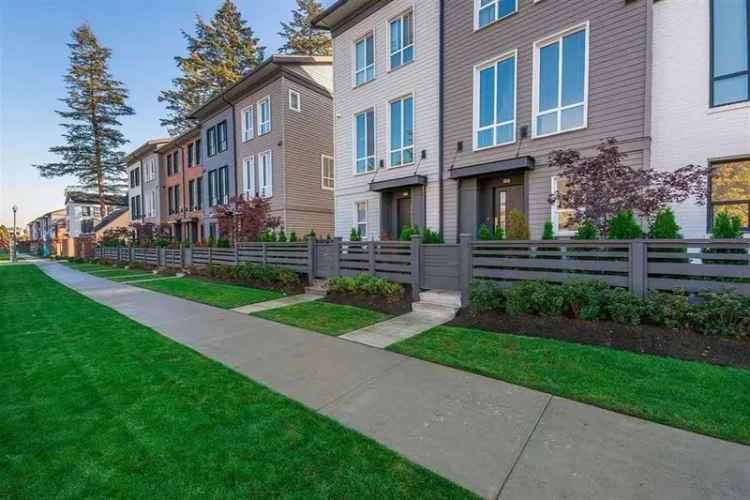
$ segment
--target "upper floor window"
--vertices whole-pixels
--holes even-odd
[[[194,144],[192,143],[188,145],[187,150],[187,167],[191,167],[193,166],[194,158]]]
[[[172,165],[173,161],[173,158],[171,154],[168,154],[166,158],[167,162],[166,171],[167,169],[167,175],[170,176],[172,175],[172,171],[173,169]],[[149,174],[150,167],[148,168],[147,169],[147,177],[151,174]],[[149,180],[151,180],[147,178],[147,182]]]
[[[289,106],[290,110],[297,112],[301,112],[301,96],[299,92],[289,89]]]
[[[481,28],[516,12],[517,8],[517,0],[475,0],[475,5],[476,27]]]
[[[410,164],[414,162],[414,103],[412,95],[404,98],[390,102],[390,166],[400,166]]]
[[[252,106],[245,108],[242,112],[242,132],[243,142],[246,142],[250,140],[254,137],[255,131],[254,123],[255,121],[254,114],[254,110]]]
[[[208,129],[206,134],[207,146],[207,154],[209,158],[216,154],[217,140],[217,131],[215,126]]]
[[[414,37],[413,12],[409,11],[390,22],[390,65],[391,69],[395,69],[411,62],[414,57]]]
[[[739,217],[743,228],[750,231],[750,158],[719,162],[711,164],[710,194],[710,211],[714,217],[720,213],[725,212],[734,217]]]
[[[270,150],[260,154],[259,159],[259,172],[260,196],[266,198],[273,196],[273,172],[272,153]]]
[[[750,34],[748,28],[750,0],[711,0],[711,103],[712,107],[742,102],[750,100]]]
[[[358,174],[375,171],[375,122],[373,110],[369,110],[356,115],[355,120],[356,137],[355,144],[355,172]]]
[[[201,161],[201,154],[202,156],[201,148],[202,142],[199,138],[195,143],[195,163],[196,165],[200,165]]]
[[[355,85],[361,85],[374,79],[374,39],[372,34],[369,34],[364,37],[355,43]]]
[[[515,112],[516,60],[515,53],[487,64],[477,67],[475,71],[474,104],[475,114],[474,119],[475,129],[474,144],[476,150],[515,142]]]
[[[334,160],[332,156],[322,155],[321,160],[322,189],[327,190],[334,190]]]
[[[173,153],[173,174],[177,174],[179,172],[180,166],[179,150],[178,150]]]
[[[217,125],[217,151],[220,153],[226,151],[228,148],[227,123],[226,121],[223,121]]]
[[[586,127],[587,121],[588,25],[582,27],[578,27],[565,33],[535,44],[535,65],[534,136],[537,137]]]
[[[265,97],[265,98],[258,102],[257,106],[258,108],[258,135],[263,135],[269,133],[271,130],[271,105],[270,96]]]

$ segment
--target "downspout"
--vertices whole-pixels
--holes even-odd
[[[439,103],[438,107],[439,117],[439,127],[438,150],[439,159],[438,163],[439,167],[439,205],[438,209],[439,225],[439,233],[444,235],[444,180],[443,176],[444,162],[444,111],[444,87],[443,83],[444,77],[444,52],[443,48],[444,28],[444,0],[440,0],[439,5],[439,38],[438,42],[439,58],[439,80],[438,84],[439,92]]]

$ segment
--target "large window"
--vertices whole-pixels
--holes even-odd
[[[256,194],[255,179],[256,176],[255,159],[254,155],[249,157],[243,160],[244,176],[245,180],[244,184],[245,190],[245,199],[250,200],[254,199]]]
[[[257,106],[258,108],[258,135],[263,135],[269,133],[271,130],[271,106],[270,95],[259,102]]]
[[[334,190],[334,160],[332,156],[322,155],[321,160],[322,189],[327,190]]]
[[[474,141],[475,149],[480,149],[515,142],[516,72],[516,53],[477,67],[475,71],[475,82],[474,103],[475,115],[474,119],[475,133]]]
[[[559,36],[535,44],[535,99],[534,136],[542,136],[585,127],[587,122],[587,115],[588,27],[583,26]]]
[[[711,7],[711,106],[720,106],[750,100],[750,35],[748,27],[750,20],[750,0],[711,0]]]
[[[373,109],[355,115],[355,155],[355,172],[358,174],[375,171],[375,122]]]
[[[368,205],[367,201],[361,201],[355,203],[354,212],[354,227],[363,238],[367,238],[368,226],[367,216],[368,214]]]
[[[551,207],[551,220],[553,224],[554,231],[556,235],[569,237],[575,235],[578,229],[578,224],[574,221],[576,212],[575,208],[566,205],[561,199],[569,189],[568,184],[564,178],[556,177],[551,178],[551,192],[555,201]]]
[[[253,107],[251,106],[246,108],[242,112],[242,132],[243,142],[246,142],[250,140],[254,137],[255,129],[254,124],[255,120]]]
[[[259,159],[259,174],[260,196],[266,198],[273,196],[273,172],[272,151],[267,151],[260,154]]]
[[[355,43],[355,85],[361,85],[374,79],[375,75],[374,68],[374,39],[372,34],[369,34],[364,37]]]
[[[710,192],[711,212],[714,218],[718,213],[725,212],[732,216],[736,216],[740,218],[743,228],[750,229],[750,158],[746,159],[712,163],[711,168]]]
[[[395,69],[411,62],[414,57],[414,35],[413,12],[409,11],[390,22],[390,65],[391,69]]]
[[[390,102],[390,165],[392,167],[410,164],[414,162],[414,104],[412,95],[404,98]]]
[[[475,0],[475,21],[477,29],[488,25],[517,11],[517,0]]]

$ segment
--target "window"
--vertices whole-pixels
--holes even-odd
[[[217,202],[220,204],[227,204],[229,200],[229,185],[228,166],[224,166],[218,169],[218,179]]]
[[[390,68],[395,69],[411,62],[414,57],[414,37],[413,12],[409,11],[390,22]]]
[[[199,138],[195,143],[195,154],[196,158],[195,161],[196,165],[200,165],[201,161],[201,154],[202,156],[201,147],[202,142]]]
[[[475,18],[476,28],[482,28],[511,14],[515,13],[517,9],[517,0],[475,0]]]
[[[212,127],[207,130],[207,154],[209,158],[216,154],[217,139],[216,134],[216,127]]]
[[[363,238],[367,238],[368,228],[367,217],[368,205],[367,201],[355,202],[354,227]]]
[[[361,85],[374,79],[374,39],[372,34],[369,34],[355,43],[355,85]]]
[[[259,161],[259,172],[260,196],[264,198],[272,197],[273,193],[273,176],[272,155],[272,151],[267,151],[260,154]]]
[[[258,135],[263,135],[269,133],[271,130],[271,118],[270,95],[262,100],[258,104]]]
[[[203,177],[199,177],[196,181],[195,189],[196,189],[195,203],[194,209],[199,210],[202,208],[202,191],[203,191],[202,187]]]
[[[289,109],[296,112],[301,112],[301,96],[299,92],[289,89]]]
[[[252,106],[245,108],[242,112],[242,132],[243,142],[246,142],[250,140],[254,137],[254,120],[255,122],[253,107]]]
[[[217,125],[217,151],[220,153],[226,151],[228,148],[227,125],[227,121],[223,121]]]
[[[192,143],[188,145],[187,150],[187,167],[191,167],[193,166],[194,156],[194,144]]]
[[[535,44],[535,69],[534,136],[542,136],[586,127],[587,120],[588,26],[576,28],[572,31],[545,41]]]
[[[177,174],[179,172],[180,168],[179,150],[173,153],[173,174]]]
[[[139,213],[137,202],[137,196],[135,196],[130,198],[130,204],[131,218],[135,220],[136,219],[140,218]]]
[[[91,233],[93,232],[94,224],[94,220],[92,219],[88,219],[86,220],[82,220],[81,223],[81,232],[84,233]]]
[[[172,174],[172,155],[170,154],[168,155],[167,156],[167,176],[171,176]],[[148,174],[148,170],[147,168],[147,172]]]
[[[158,204],[157,197],[157,193],[155,190],[150,192],[150,209],[148,215],[150,217],[156,217],[157,215],[157,210]]]
[[[167,196],[168,202],[168,213],[171,214],[174,212],[173,201],[173,187],[169,186],[167,190],[168,192],[168,198]]]
[[[91,207],[87,206],[83,206],[82,208],[81,206],[81,214],[83,217],[87,217],[91,216]]]
[[[245,183],[245,198],[248,200],[255,198],[256,191],[255,182],[255,157],[251,156],[243,160],[243,164]]]
[[[713,219],[719,213],[725,212],[732,216],[736,216],[740,218],[743,228],[750,229],[750,157],[746,159],[712,163],[711,168],[710,191],[710,211]]]
[[[551,193],[554,197],[555,201],[551,206],[551,219],[555,234],[562,236],[572,236],[578,231],[578,224],[574,222],[576,211],[574,207],[567,206],[560,198],[567,192],[569,188],[567,182],[563,179],[555,176],[551,178]]]
[[[369,110],[356,115],[355,120],[356,135],[355,140],[356,145],[355,172],[358,174],[375,171],[375,134],[374,111]]]
[[[196,181],[191,179],[188,183],[188,210],[194,210],[196,207],[196,202],[195,189]]]
[[[216,205],[217,174],[217,170],[209,171],[208,178],[208,199],[209,207],[212,207]]]
[[[209,239],[214,240],[218,239],[218,227],[217,223],[209,223]]]
[[[334,160],[331,156],[323,155],[321,157],[321,161],[322,189],[327,190],[334,190]]]
[[[474,79],[474,149],[481,149],[515,142],[515,115],[516,99],[515,95],[516,79],[516,58],[515,53],[476,68]]]
[[[711,106],[716,107],[750,100],[750,31],[748,25],[750,21],[750,0],[711,0]]]
[[[409,96],[390,103],[390,165],[392,167],[410,164],[414,162],[414,110],[413,97]]]
[[[178,184],[173,187],[174,207],[175,213],[179,213],[181,209],[181,197],[180,193],[181,193],[180,185]]]

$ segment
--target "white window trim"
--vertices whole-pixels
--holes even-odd
[[[576,231],[566,230],[560,230],[559,221],[559,213],[558,213],[560,201],[557,197],[559,189],[559,176],[553,176],[550,178],[551,184],[551,189],[550,193],[555,196],[555,202],[550,205],[550,219],[553,225],[553,229],[556,236],[571,237],[576,235]]]
[[[352,56],[353,65],[352,84],[354,88],[364,85],[376,79],[377,75],[376,68],[376,52],[377,48],[375,44],[376,40],[375,39],[374,31],[369,31],[355,40],[352,46],[353,53]],[[365,41],[368,37],[372,37],[373,41],[373,60],[371,65],[366,65],[360,70],[357,69],[357,62],[356,58],[357,52],[357,45],[361,42]],[[372,68],[373,75],[372,79],[366,80],[361,83],[357,83],[357,74],[362,72],[366,73],[369,68]],[[365,51],[365,57],[366,55],[366,49]]]
[[[517,141],[517,126],[518,76],[518,50],[514,49],[492,59],[482,62],[474,67],[473,102],[473,140],[472,138],[473,151],[480,151],[515,144]],[[479,124],[480,118],[480,72],[488,67],[510,58],[514,59],[514,80],[513,84],[514,92],[514,102],[513,104],[514,116],[513,121],[494,123],[490,126],[480,128]],[[479,147],[478,140],[478,132],[487,128],[495,128],[501,125],[513,123],[513,137],[512,141],[498,144],[494,144],[494,134],[493,137],[493,145],[484,147]],[[494,95],[496,100],[497,92],[497,71],[495,77]],[[497,103],[496,102],[494,108],[495,115],[497,110]]]
[[[588,127],[589,67],[590,39],[590,22],[586,21],[533,43],[533,68],[532,91],[532,139],[543,138],[585,129]],[[580,106],[580,103],[556,108],[558,115],[558,130],[547,134],[537,134],[537,119],[539,114],[539,83],[540,49],[557,41],[560,41],[560,52],[562,48],[562,41],[563,37],[583,30],[585,34],[585,44],[586,48],[584,56],[583,122],[581,126],[564,130],[559,129],[563,110]],[[563,69],[562,58],[560,58],[558,72],[558,100],[562,99],[562,73]],[[544,114],[552,112],[554,110],[546,110]]]
[[[257,136],[259,137],[267,134],[271,132],[272,128],[271,99],[270,95],[265,97],[257,102],[257,113],[256,111],[257,119]],[[263,129],[263,125],[267,122],[262,122],[262,114],[261,110],[264,103],[268,103],[268,130],[264,132]]]
[[[359,231],[360,222],[359,221],[358,204],[364,204],[365,212],[365,217],[364,221],[365,231],[361,235],[363,240],[368,239],[369,225],[369,200],[359,200],[353,202],[353,221],[352,228]]]
[[[352,148],[354,160],[353,165],[353,175],[358,176],[373,174],[378,170],[377,151],[378,138],[377,129],[377,117],[375,108],[369,108],[355,113],[353,117],[353,125],[352,129],[353,137]],[[373,159],[374,166],[373,170],[366,170],[363,172],[357,172],[357,162],[359,158],[357,156],[357,117],[362,114],[369,112],[369,111],[373,111],[373,134],[374,138]],[[367,150],[367,142],[365,145],[365,150]],[[370,158],[365,155],[365,159]],[[367,135],[365,131],[365,140]]]
[[[273,197],[273,157],[271,149],[259,154],[258,159],[259,185],[259,192],[261,197],[265,199]],[[270,168],[267,170],[268,174],[267,183],[263,183],[266,170],[264,160],[267,154],[269,160],[268,163]]]
[[[414,7],[410,7],[399,14],[391,18],[387,22],[387,55],[387,68],[388,72],[396,70],[413,63],[416,59],[416,24],[414,11]],[[391,46],[392,23],[397,20],[401,20],[401,34],[402,46],[393,52]],[[412,16],[412,43],[409,45],[403,46],[403,18],[410,13]],[[413,54],[412,60],[406,63],[404,63],[394,68],[391,64],[392,56],[399,52],[402,53],[402,62],[403,60],[403,52],[411,46]]]
[[[244,108],[241,112],[242,140],[243,143],[248,141],[254,138],[255,134],[255,117],[254,110],[252,105],[251,105]],[[250,115],[250,120],[246,120],[246,115],[248,112]]]
[[[518,13],[518,5],[520,0],[516,0],[515,5],[515,9],[511,12],[501,17],[495,19],[489,23],[483,26],[480,26],[479,21],[479,17],[480,9],[481,5],[480,0],[474,0],[474,31],[479,31],[494,25],[500,21],[514,15]],[[496,12],[499,5],[500,0],[493,0],[495,6]]]
[[[301,93],[292,89],[289,89],[288,97],[289,105],[289,110],[296,112],[301,112]],[[297,105],[295,108],[293,105],[293,97],[296,96],[297,100]]]
[[[255,156],[251,156],[247,157],[242,160],[243,172],[245,178],[244,187],[245,187],[244,191],[247,200],[251,200],[255,198],[256,191],[255,178],[256,173]]]
[[[416,100],[414,97],[414,93],[409,93],[388,101],[387,122],[388,151],[386,164],[389,169],[409,166],[413,166],[417,162],[416,153],[416,140],[413,140],[413,144],[408,147],[403,147],[404,124],[403,101],[408,98],[412,97],[413,109],[413,123],[412,123],[414,139],[416,139]],[[391,142],[391,126],[392,122],[391,115],[391,104],[400,100],[402,103],[401,123],[402,131],[402,146],[398,149],[393,149]],[[396,165],[391,164],[391,154],[394,152],[401,151],[403,159],[403,151],[409,148],[413,149],[412,161],[408,163],[403,163]]]
[[[335,188],[335,161],[333,156],[323,154],[321,157],[321,188],[326,191],[333,191]],[[325,172],[325,164],[326,160],[330,160],[333,165],[332,177],[326,177]],[[333,186],[328,188],[325,184],[325,179],[331,179]]]

